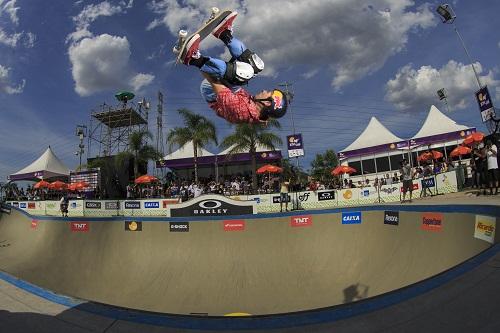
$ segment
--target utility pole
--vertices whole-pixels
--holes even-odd
[[[82,165],[82,156],[84,153],[84,147],[85,147],[83,143],[84,138],[87,136],[87,126],[83,125],[77,125],[76,130],[76,136],[78,136],[80,142],[78,146],[79,150],[75,152],[75,155],[79,156],[79,171],[81,171]]]
[[[290,113],[291,116],[293,135],[297,134],[296,133],[294,119],[293,113],[291,105],[291,98],[288,98],[292,95],[290,90],[289,89],[293,84],[289,82],[285,82],[280,84],[277,86],[283,87],[285,88],[285,92],[287,96],[288,100],[288,109]],[[296,165],[297,169],[296,180],[297,186],[300,182],[299,162],[299,158],[297,155],[296,160]],[[293,210],[300,210],[298,201],[297,188],[294,189],[295,195],[295,199],[296,207],[293,208]]]
[[[157,122],[156,145],[156,151],[161,153],[161,160],[164,156],[164,150],[163,127],[163,95],[160,90],[159,92],[158,90],[158,94],[157,117]],[[156,169],[159,169],[155,167],[155,173],[158,175],[160,172]],[[163,175],[163,168],[162,166],[161,171],[162,177]]]

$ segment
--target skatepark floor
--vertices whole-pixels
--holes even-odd
[[[266,330],[265,332],[285,332],[293,333],[304,332],[500,332],[500,250],[480,265],[437,288],[403,302],[378,310],[346,319],[331,322],[319,325],[282,329]],[[147,325],[136,322],[113,319],[57,304],[28,292],[0,279],[0,332],[140,332],[181,332],[203,332],[203,330],[178,329]],[[412,204],[451,204],[500,205],[500,196],[476,196],[466,192],[413,200]],[[247,330],[245,331],[223,331],[226,332],[264,332],[262,331]]]

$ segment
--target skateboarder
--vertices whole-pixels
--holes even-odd
[[[205,100],[217,115],[232,123],[258,123],[265,122],[270,118],[281,118],[286,112],[288,100],[287,95],[277,89],[270,91],[264,90],[252,97],[242,86],[264,69],[264,63],[256,54],[251,51],[239,40],[232,35],[232,24],[238,12],[230,12],[212,32],[214,36],[222,41],[227,46],[232,57],[229,63],[216,58],[204,56],[199,52],[199,46],[202,39],[198,33],[187,40],[183,55],[180,59],[185,65],[198,67],[205,79],[201,84],[201,93]]]

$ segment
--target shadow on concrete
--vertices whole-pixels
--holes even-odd
[[[344,298],[344,303],[348,303],[364,299],[366,298],[368,294],[369,286],[358,283],[349,286],[343,290]]]

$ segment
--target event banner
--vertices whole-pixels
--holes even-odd
[[[482,121],[485,122],[489,120],[494,117],[495,117],[495,113],[492,101],[491,100],[487,86],[485,86],[479,90],[475,93],[476,99],[478,103],[481,115]]]
[[[301,134],[295,134],[293,135],[287,136],[287,142],[288,154],[289,158],[295,157],[304,156],[304,149],[303,145],[302,136]]]

